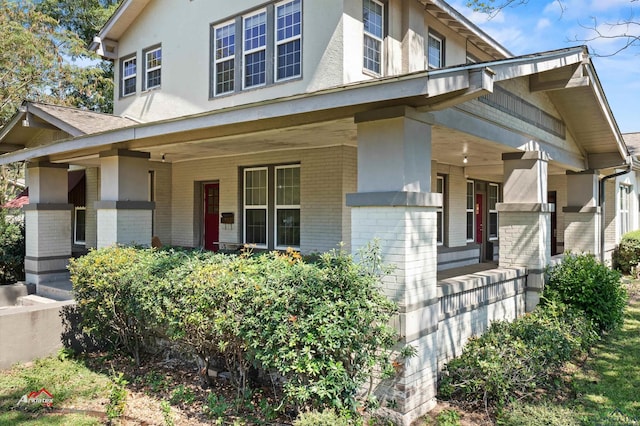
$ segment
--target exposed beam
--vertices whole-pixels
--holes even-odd
[[[529,84],[531,92],[537,92],[568,89],[570,88],[585,87],[591,85],[591,79],[585,73],[583,64],[575,64],[568,68],[560,69],[539,74],[535,74],[530,77]]]
[[[6,153],[16,151],[22,149],[26,148],[25,147],[21,145],[3,143],[1,144],[0,145],[0,153]]]

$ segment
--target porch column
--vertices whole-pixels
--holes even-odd
[[[527,312],[533,310],[538,303],[544,283],[544,270],[550,261],[551,249],[548,243],[551,230],[550,222],[552,205],[547,202],[548,159],[545,154],[536,151],[509,153],[503,154],[504,170],[504,202],[498,203],[497,208],[499,212],[499,265],[503,267],[524,266],[528,271],[525,303]]]
[[[421,114],[409,107],[397,107],[355,115],[358,134],[358,192],[347,196],[347,203],[352,209],[352,248],[354,252],[376,239],[380,244],[384,263],[395,266],[394,272],[383,280],[384,291],[399,304],[399,316],[395,324],[401,337],[400,346],[410,345],[417,349],[417,356],[409,359],[392,385],[378,387],[376,393],[380,400],[394,400],[396,404],[391,414],[397,422],[408,425],[413,420],[430,410],[435,404],[437,373],[437,350],[436,343],[439,315],[437,292],[436,208],[442,204],[441,194],[431,193],[431,127],[428,114]]]
[[[36,283],[36,291],[39,292],[39,285],[45,283],[66,280],[70,279],[67,269],[68,260],[71,256],[72,248],[71,214],[73,206],[68,203],[68,186],[67,165],[44,162],[35,162],[29,164],[27,168],[27,182],[29,189],[29,204],[24,206],[25,216],[26,245],[25,270],[27,283]]]
[[[149,153],[118,149],[100,153],[101,170],[100,183],[100,200],[95,203],[97,214],[97,248],[118,244],[150,246],[152,235],[152,212],[155,203],[148,201],[149,182],[148,165]]]
[[[565,227],[564,232],[565,250],[577,253],[589,253],[600,256],[600,208],[597,203],[598,197],[598,173],[592,169],[577,173],[568,171],[566,176],[567,186],[567,206],[563,208]]]

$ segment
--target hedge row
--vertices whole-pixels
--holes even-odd
[[[563,262],[549,270],[541,303],[533,312],[511,322],[499,321],[493,323],[485,334],[468,342],[459,358],[451,360],[446,366],[441,379],[439,390],[441,397],[486,408],[500,408],[512,401],[524,399],[536,393],[538,389],[551,387],[560,367],[577,354],[586,350],[594,344],[602,333],[616,328],[621,325],[627,296],[618,272],[610,269],[590,255],[579,255],[568,253],[564,258]]]
[[[71,278],[84,330],[94,338],[115,348],[124,348],[139,361],[140,355],[160,339],[166,339],[207,360],[222,359],[237,386],[246,387],[250,369],[257,368],[266,374],[278,373],[286,400],[298,407],[330,407],[351,411],[356,410],[356,392],[380,365],[387,365],[390,349],[398,340],[395,332],[388,324],[397,307],[379,291],[379,277],[376,272],[354,262],[350,256],[340,251],[323,254],[314,264],[303,261],[297,253],[232,256],[202,252],[189,252],[171,249],[156,250],[115,247],[96,250],[70,263]]]

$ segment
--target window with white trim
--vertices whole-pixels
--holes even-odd
[[[444,217],[445,211],[444,207],[445,189],[445,181],[444,176],[438,175],[436,178],[436,193],[441,194],[443,202],[441,206],[437,207],[436,211],[437,221],[437,236],[436,240],[438,245],[442,245],[444,241]]]
[[[275,67],[276,81],[288,79],[301,76],[302,30],[302,21],[301,0],[296,0],[281,4],[276,6],[275,21],[276,34],[275,63]]]
[[[244,243],[253,244],[260,248],[267,248],[268,244],[267,232],[268,226],[268,170],[265,166],[260,168],[250,168],[244,170]]]
[[[215,94],[217,95],[229,93],[234,91],[235,77],[235,22],[227,23],[214,27],[214,76],[214,80]]]
[[[471,242],[475,241],[475,188],[474,181],[467,180],[467,184],[466,205],[466,241]]]
[[[248,244],[254,244],[257,248],[272,249],[300,248],[301,215],[300,210],[300,164],[284,165],[245,168],[243,172],[244,230],[244,242]]]
[[[144,86],[143,90],[148,90],[162,86],[161,85],[162,50],[161,47],[155,47],[148,50],[144,51],[144,64],[145,68],[144,73]]]
[[[85,244],[86,238],[86,207],[82,206],[76,206],[74,209],[74,244]]]
[[[249,88],[264,85],[266,82],[266,60],[267,38],[267,15],[266,10],[263,10],[243,18],[243,26],[244,60],[243,77],[244,83],[243,88]]]
[[[295,248],[299,248],[300,244],[300,168],[299,165],[283,166],[274,168],[276,176],[275,181],[275,217],[276,221],[275,232],[276,248],[281,249],[285,249],[289,247]]]
[[[445,66],[444,55],[444,38],[438,34],[430,31],[428,35],[428,55],[427,59],[428,61],[428,68],[431,69],[441,68]]]
[[[152,202],[156,202],[156,185],[155,170],[148,170],[148,201]],[[156,210],[155,207],[152,211],[152,236],[156,236]]]
[[[631,201],[630,199],[632,191],[632,186],[625,184],[621,184],[619,187],[619,207],[620,227],[620,231],[619,236],[621,236],[628,232],[631,228],[630,217],[630,205]]]
[[[488,186],[488,195],[489,227],[488,240],[498,240],[498,227],[499,223],[498,215],[497,204],[500,200],[500,188],[499,184],[489,183]]]
[[[137,59],[135,55],[130,57],[121,59],[121,96],[124,97],[136,93],[137,75]]]
[[[364,26],[363,51],[363,68],[377,75],[382,75],[383,46],[384,30],[384,4],[376,0],[363,0],[363,22]]]
[[[300,78],[302,74],[303,44],[302,35],[303,25],[303,0],[289,0],[266,5],[231,19],[211,25],[211,38],[210,96],[214,97],[239,92],[245,89],[253,89]]]

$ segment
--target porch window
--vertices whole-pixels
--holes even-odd
[[[364,45],[363,56],[364,61],[363,65],[365,69],[372,72],[377,75],[381,75],[382,53],[382,48],[384,33],[384,7],[381,2],[374,0],[363,0]]]
[[[156,187],[155,170],[148,170],[148,201],[152,202],[156,202]],[[156,210],[155,207],[152,211],[152,236],[156,236]]]
[[[243,173],[244,183],[244,242],[248,244],[255,244],[257,248],[268,249],[285,249],[289,247],[299,249],[300,245],[301,217],[300,210],[300,164],[292,165],[270,166],[246,168]]]
[[[430,31],[428,35],[428,68],[431,69],[441,68],[445,66],[444,55],[444,38],[438,34]]]
[[[267,16],[266,9],[245,17],[243,18],[244,35],[244,87],[247,88],[264,85],[266,82],[266,61],[267,39]]]
[[[498,213],[496,205],[499,201],[499,193],[500,188],[498,184],[489,183],[488,188],[488,199],[489,221],[489,232],[488,236],[489,240],[498,240]]]
[[[475,227],[475,212],[474,208],[475,202],[474,203],[475,193],[475,186],[473,181],[467,181],[466,208],[466,238],[467,242],[473,242],[475,238],[474,239]]]
[[[133,56],[121,60],[121,96],[124,97],[136,93],[137,68],[137,60],[135,56]]]
[[[234,92],[235,70],[235,21],[218,26],[214,28],[215,39],[214,52],[214,76],[215,94],[217,95]]]
[[[622,184],[619,188],[619,205],[620,227],[620,237],[626,233],[631,229],[630,218],[630,199],[632,191],[632,187],[630,185]]]
[[[148,90],[161,86],[161,81],[162,51],[161,47],[156,47],[144,52],[145,78],[145,85],[144,90]]]
[[[78,206],[74,208],[74,244],[85,244],[86,238],[85,239],[86,231],[86,207],[82,206]]]
[[[444,241],[444,215],[445,211],[444,209],[445,187],[445,181],[444,176],[438,175],[436,179],[436,193],[441,194],[443,201],[442,205],[436,209],[437,221],[437,236],[436,240],[438,245],[442,245]]]
[[[244,174],[244,235],[244,240],[246,243],[253,244],[260,248],[267,248],[267,221],[268,199],[268,170],[266,167],[258,168],[245,169]]]
[[[296,0],[276,6],[276,80],[281,80],[301,76],[301,31],[302,23],[301,0]]]
[[[277,243],[275,248],[284,249],[288,247],[299,248],[300,244],[300,165],[290,166],[276,167],[275,210],[276,221],[275,238]]]

